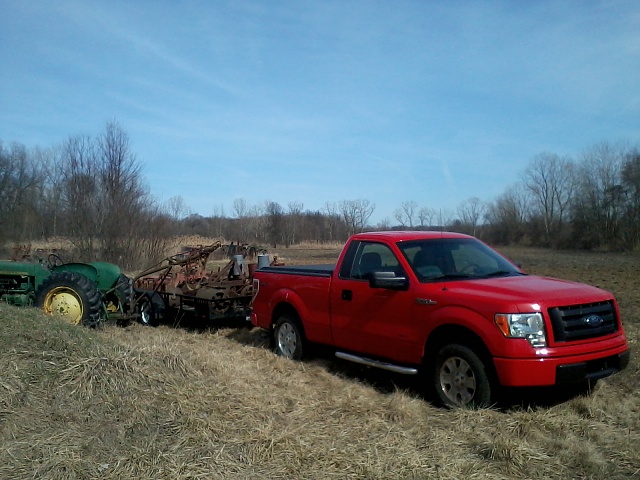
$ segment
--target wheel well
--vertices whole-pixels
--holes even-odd
[[[494,368],[493,358],[487,347],[479,336],[468,328],[458,325],[444,325],[435,329],[429,336],[425,345],[423,356],[423,363],[428,363],[434,360],[435,356],[441,347],[448,344],[458,344],[466,346],[472,349],[475,353],[479,355],[483,361],[493,372]]]
[[[274,309],[272,315],[272,325],[276,322],[278,318],[285,314],[287,314],[299,320],[299,316],[295,308],[291,304],[284,302],[280,302]]]
[[[280,303],[274,308],[272,316],[271,326],[272,330],[277,320],[283,315],[288,315],[294,320],[295,320],[304,335],[304,329],[298,313],[292,305],[288,303],[283,302]]]

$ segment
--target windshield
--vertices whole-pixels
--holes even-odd
[[[487,278],[503,276],[523,275],[513,264],[478,240],[471,238],[443,238],[435,239],[399,242],[398,246],[409,263],[420,282],[429,282],[447,280],[458,280]]]

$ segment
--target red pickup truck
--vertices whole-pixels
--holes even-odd
[[[629,352],[616,301],[612,294],[592,286],[557,279],[526,275],[520,268],[474,237],[446,232],[393,232],[357,233],[345,245],[336,265],[272,266],[260,268],[254,275],[253,325],[270,330],[277,354],[293,359],[301,359],[308,350],[309,342],[333,347],[338,358],[406,374],[422,374],[438,402],[448,406],[487,406],[494,403],[499,386],[544,386],[568,383],[590,383],[624,369],[629,361]]]

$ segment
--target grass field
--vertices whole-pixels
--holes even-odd
[[[404,378],[323,358],[297,364],[277,357],[267,349],[268,341],[263,331],[231,327],[194,332],[162,326],[157,328],[107,326],[95,331],[60,324],[32,309],[17,309],[0,303],[0,479],[154,478],[179,479],[330,479],[493,479],[640,478],[640,369],[637,362],[640,327],[640,283],[637,277],[639,258],[635,255],[561,252],[508,248],[501,251],[532,273],[583,281],[613,291],[618,298],[633,358],[628,370],[600,382],[590,396],[572,396],[549,389],[521,392],[505,407],[478,411],[437,409],[421,398]],[[332,262],[336,259],[341,246],[322,248],[309,245],[275,251],[288,264]]]

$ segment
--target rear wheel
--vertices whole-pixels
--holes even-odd
[[[438,401],[442,404],[449,407],[476,407],[481,408],[490,406],[492,398],[492,385],[485,366],[480,357],[471,349],[465,345],[451,344],[442,347],[436,355],[432,379],[434,388]]]
[[[294,360],[301,360],[305,353],[306,348],[305,341],[301,327],[297,321],[291,314],[284,314],[278,318],[275,325],[274,332],[274,342],[276,354]]]
[[[62,272],[52,274],[43,281],[36,291],[35,304],[42,309],[46,314],[60,317],[72,324],[96,327],[100,321],[102,303],[100,294],[93,282],[83,275],[75,272]]]

